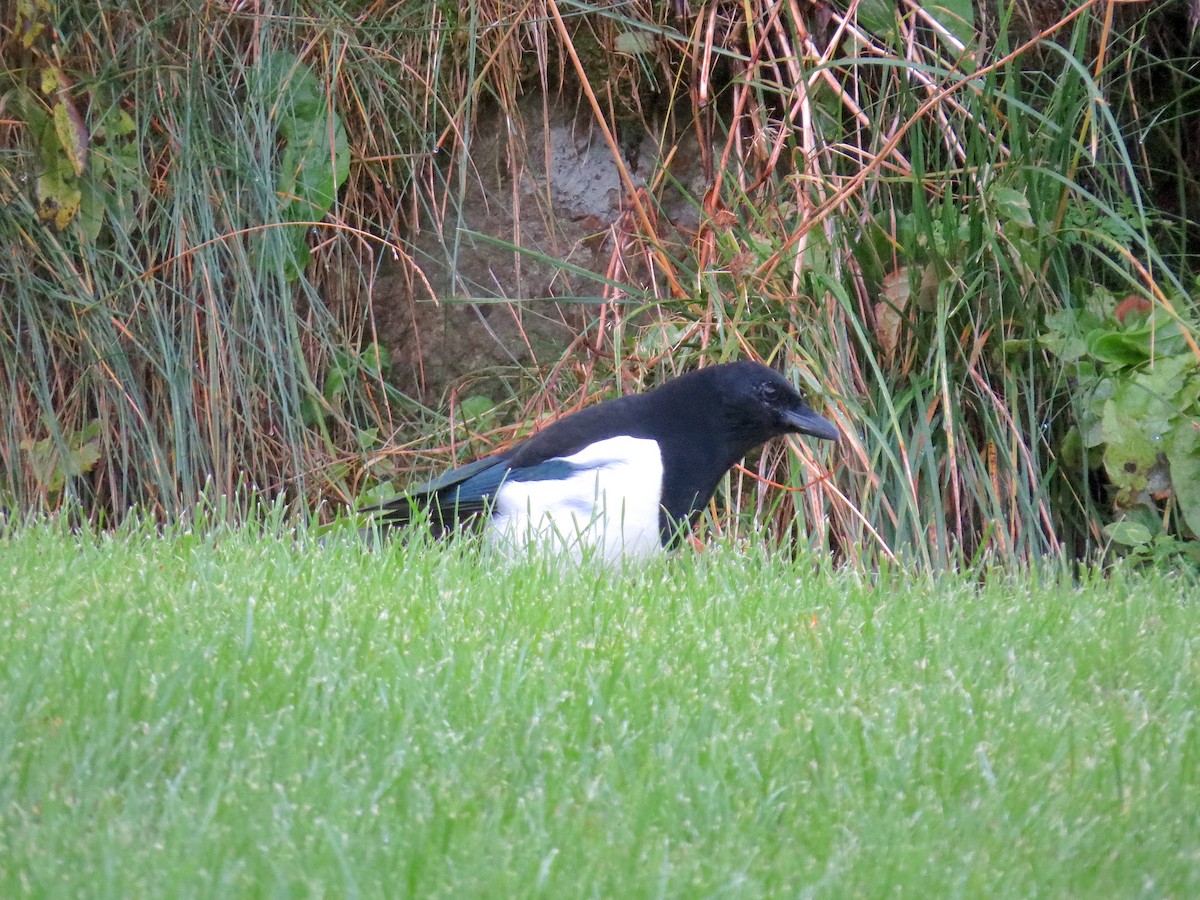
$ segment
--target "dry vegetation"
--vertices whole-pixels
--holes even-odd
[[[7,14],[0,86],[0,235],[15,264],[0,273],[0,504],[13,511],[75,504],[86,513],[117,516],[134,504],[173,517],[207,491],[228,496],[247,486],[309,506],[324,498],[345,503],[376,485],[516,438],[527,421],[712,360],[751,355],[776,361],[825,406],[847,437],[832,453],[796,443],[771,449],[733,479],[712,527],[737,532],[753,518],[854,562],[898,555],[934,566],[985,554],[1008,559],[1086,550],[1116,537],[1138,551],[1186,549],[1199,526],[1200,436],[1193,441],[1197,371],[1194,263],[1196,85],[1185,56],[1186,5],[1169,3],[1139,15],[1096,0],[1031,25],[1011,9],[990,9],[984,35],[970,3],[533,2],[280,4],[155,3],[122,10],[30,1]],[[472,172],[471,131],[482,118],[514,123],[521,98],[559,96],[578,104],[608,148],[624,189],[611,221],[594,223],[603,262],[577,306],[582,328],[551,365],[496,370],[511,400],[465,408],[449,397],[424,404],[392,383],[373,298],[382,262],[400,265],[413,303],[440,302],[413,241],[418,225],[457,247],[455,224]],[[662,197],[684,189],[677,160],[695,157],[694,226],[668,220]],[[635,171],[622,142],[633,132],[659,141],[652,171]],[[1110,404],[1151,379],[1160,410]]]

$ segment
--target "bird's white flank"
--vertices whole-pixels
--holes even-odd
[[[663,468],[660,450],[656,441],[623,436],[601,440],[562,460],[577,468],[568,479],[505,482],[497,493],[489,530],[490,541],[510,553],[534,545],[578,557],[594,554],[608,561],[651,556],[662,552],[659,522]]]

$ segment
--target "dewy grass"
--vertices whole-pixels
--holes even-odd
[[[932,578],[889,570],[870,578],[724,545],[623,573],[534,562],[502,567],[468,540],[445,546],[396,542],[372,553],[348,538],[324,544],[282,527],[157,535],[137,524],[100,538],[35,524],[0,537],[0,893],[8,897],[275,894],[499,896],[792,895],[1193,896],[1200,892],[1200,732],[1200,591],[1194,581],[1122,570],[1074,581],[1051,574]]]

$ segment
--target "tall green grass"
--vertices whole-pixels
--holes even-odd
[[[1161,12],[1114,22],[1096,1],[1032,28],[1014,3],[983,33],[969,5],[830,8],[826,19],[797,4],[743,3],[680,18],[671,4],[515,3],[495,0],[460,10],[439,3],[278,5],[273,12],[164,3],[125,13],[67,2],[13,35],[0,80],[12,116],[1,124],[0,191],[7,201],[0,229],[16,264],[0,269],[0,376],[7,388],[0,418],[0,502],[14,510],[74,503],[118,517],[134,505],[177,516],[208,490],[229,494],[246,484],[311,505],[324,498],[342,502],[428,462],[509,442],[544,412],[646,386],[700,363],[753,354],[776,362],[833,414],[846,436],[836,450],[773,447],[730,483],[713,521],[734,535],[764,522],[856,563],[898,558],[930,566],[1090,552],[1106,544],[1112,519],[1130,513],[1130,498],[1102,483],[1115,464],[1064,450],[1089,416],[1076,362],[1047,349],[1052,316],[1087,312],[1116,330],[1118,302],[1130,295],[1171,316],[1197,366],[1191,167],[1174,148],[1195,119],[1196,81]],[[381,257],[401,259],[417,301],[429,299],[411,229],[438,229],[449,266],[473,235],[461,229],[474,128],[490,114],[515,116],[521,95],[544,90],[567,93],[593,121],[625,184],[624,213],[611,224],[607,268],[577,301],[589,324],[549,370],[496,372],[521,400],[463,417],[423,407],[387,384],[387,350],[378,346],[371,296]],[[61,229],[37,217],[38,177],[71,164],[71,111],[82,120],[92,161],[77,179],[93,203]],[[1142,509],[1171,536],[1194,537],[1170,490]],[[699,225],[691,231],[669,224],[663,198],[694,184]],[[658,164],[634,173],[622,146],[656,139]],[[669,161],[698,157],[698,179]],[[290,59],[291,87],[272,77]]]
[[[324,544],[277,522],[262,528],[193,530],[132,524],[102,535],[40,524],[4,533],[0,589],[0,890],[7,897],[255,894],[640,896],[645,895],[1194,895],[1200,886],[1195,810],[1199,802],[1200,588],[1194,577],[1158,573],[1033,571],[930,577],[892,567],[869,579],[807,553],[794,560],[730,541],[625,572],[533,562],[501,566],[469,545],[390,544],[374,553],[352,540]]]
[[[270,16],[167,2],[124,12],[86,4],[62,5],[30,47],[7,57],[2,87],[17,118],[9,121],[0,185],[8,205],[0,224],[12,264],[4,267],[0,368],[7,388],[0,442],[5,505],[54,507],[68,501],[120,514],[134,504],[175,516],[195,503],[203,490],[231,493],[247,482],[269,493],[309,499],[348,489],[344,471],[335,464],[369,420],[390,429],[390,402],[418,418],[422,409],[380,385],[364,299],[379,259],[397,239],[396,205],[433,148],[442,96],[433,77],[443,40],[433,5],[399,4],[365,24],[334,4],[305,7],[313,14]],[[312,78],[328,100],[327,112],[301,111],[355,136],[350,186],[309,233],[316,261],[298,276],[292,249],[297,228],[285,168],[291,162],[310,172],[344,163],[316,147],[283,153],[286,128],[299,116],[288,93],[302,77]],[[38,219],[36,179],[71,141],[32,126],[53,119],[60,105],[81,117],[86,135],[75,150],[92,158],[77,184],[95,200],[62,228]],[[38,86],[60,71],[68,87],[45,96]],[[279,80],[277,54],[291,58],[292,88]],[[410,58],[389,56],[396,41]]]

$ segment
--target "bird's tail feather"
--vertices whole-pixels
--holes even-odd
[[[417,527],[428,529],[435,538],[441,538],[452,532],[473,526],[486,510],[486,504],[479,501],[459,501],[456,490],[429,495],[405,494],[366,511],[373,524],[363,531],[390,531],[395,529]]]

